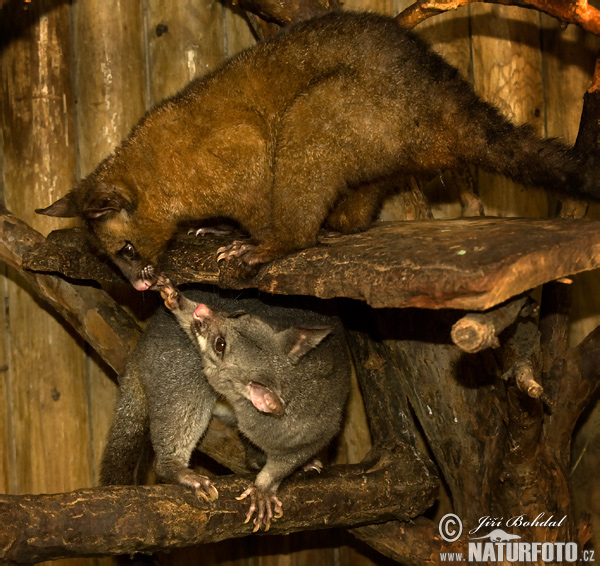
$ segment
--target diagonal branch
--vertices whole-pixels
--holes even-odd
[[[121,371],[140,334],[139,324],[100,288],[90,285],[73,285],[60,277],[43,273],[34,273],[23,269],[23,257],[35,247],[45,242],[45,238],[24,222],[14,216],[2,206],[0,210],[0,260],[19,271],[19,275],[28,285],[30,290],[56,310],[99,354],[116,372]]]

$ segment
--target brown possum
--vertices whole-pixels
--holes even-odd
[[[206,430],[214,413],[236,427],[247,441],[252,465],[260,471],[241,497],[249,497],[251,502],[246,518],[246,523],[254,516],[254,529],[268,528],[272,519],[282,513],[282,504],[276,495],[279,484],[297,468],[305,464],[330,442],[339,429],[349,386],[351,367],[341,322],[314,301],[302,309],[289,307],[289,301],[273,298],[228,298],[218,293],[205,291],[189,291],[187,299],[165,282],[161,291],[174,316],[163,308],[153,316],[120,378],[120,395],[101,467],[101,481],[103,485],[136,483],[140,458],[149,433],[155,454],[154,469],[161,480],[190,487],[201,497],[211,501],[218,497],[217,490],[208,478],[188,468],[192,451]],[[228,403],[229,413],[217,401],[218,397]]]
[[[61,200],[38,212],[53,216],[79,216],[86,221],[91,234],[137,289],[148,289],[154,282],[158,259],[179,223],[216,217],[234,219],[252,237],[247,244],[235,242],[220,251],[219,260],[238,256],[243,266],[258,265],[314,244],[322,224],[345,233],[367,229],[385,196],[378,182],[393,175],[463,167],[471,163],[526,184],[596,199],[600,197],[600,157],[579,155],[555,141],[538,139],[529,127],[511,125],[494,107],[479,99],[467,82],[413,33],[399,26],[392,18],[374,14],[341,12],[328,14],[284,29],[280,34],[237,55],[208,76],[194,80],[178,94],[151,109],[118,148]]]

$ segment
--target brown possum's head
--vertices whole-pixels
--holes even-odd
[[[86,222],[94,243],[107,254],[137,290],[146,290],[154,285],[157,260],[165,245],[172,234],[170,230],[165,230],[166,222],[157,222],[141,212],[132,192],[119,186],[97,182],[90,183],[87,178],[69,193],[46,208],[36,210],[37,213],[57,217],[79,217]]]

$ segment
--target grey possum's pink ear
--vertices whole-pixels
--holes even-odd
[[[48,207],[34,210],[36,213],[55,217],[74,217],[79,216],[79,210],[77,206],[72,191],[63,197],[56,201]]]
[[[280,397],[269,388],[259,383],[250,381],[248,385],[252,404],[260,411],[266,413],[271,413],[277,416],[283,415],[284,411],[284,404]]]
[[[291,362],[295,364],[305,355],[317,346],[331,333],[332,329],[328,327],[323,328],[290,328],[279,333],[280,344],[281,343]]]

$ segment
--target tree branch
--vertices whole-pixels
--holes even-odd
[[[0,496],[0,562],[5,563],[28,563],[61,558],[142,552],[149,553],[159,550],[196,545],[251,534],[253,525],[242,523],[249,503],[235,499],[245,488],[249,480],[237,476],[214,479],[220,497],[209,505],[183,486],[117,487],[78,490],[74,492],[52,495]],[[300,473],[285,481],[279,493],[284,506],[284,517],[273,522],[269,532],[275,534],[288,533],[301,530],[350,526],[394,519],[407,520],[425,511],[433,502],[437,488],[436,482],[418,472],[423,468],[408,454],[401,458],[383,458],[369,470],[366,466],[347,466],[329,469],[317,476]]]
[[[0,210],[0,259],[5,263],[19,272],[19,276],[26,282],[32,292],[55,309],[98,353],[116,372],[121,371],[140,334],[140,328],[137,322],[101,289],[90,285],[72,285],[64,279],[55,275],[36,273],[23,270],[23,257],[36,247],[45,243],[44,237],[22,221],[14,217],[3,206]]]
[[[534,9],[545,13],[565,23],[573,23],[595,34],[600,36],[600,10],[589,5],[587,0],[435,0],[431,1],[419,0],[398,15],[396,19],[403,26],[411,29],[431,17],[452,10],[467,6],[474,3],[481,2],[511,6],[516,6]]]

